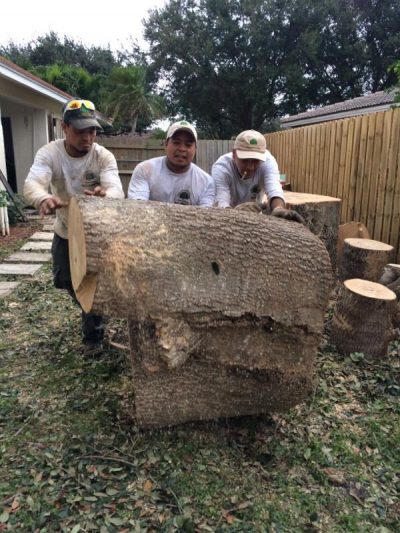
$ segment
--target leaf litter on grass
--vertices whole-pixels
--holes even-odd
[[[80,342],[80,313],[69,297],[52,287],[50,267],[45,267],[32,282],[25,283],[1,303],[0,384],[0,531],[90,531],[113,532],[189,531],[272,532],[314,531],[329,532],[395,532],[399,530],[399,352],[395,341],[387,359],[370,363],[359,355],[344,358],[325,342],[317,359],[318,382],[313,397],[287,413],[189,424],[167,429],[143,431],[135,427],[133,391],[130,366],[123,352],[110,348],[99,360],[83,360]],[[109,320],[108,328],[123,337],[125,321]]]

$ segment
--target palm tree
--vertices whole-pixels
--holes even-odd
[[[165,104],[163,98],[153,93],[147,91],[146,82],[146,72],[144,68],[140,66],[131,66],[127,67],[114,67],[110,73],[108,89],[105,93],[104,98],[105,109],[107,113],[111,115],[114,121],[129,124],[132,133],[136,131],[137,123],[139,116],[145,120],[154,120],[162,118],[165,113]]]

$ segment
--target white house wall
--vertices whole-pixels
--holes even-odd
[[[4,145],[3,128],[2,129],[1,118],[1,106],[0,108],[0,169],[5,177],[7,178],[6,162],[4,148],[3,150]],[[0,185],[0,190],[2,187],[2,185]]]
[[[20,86],[14,82],[0,77],[0,108],[3,117],[9,117],[11,121],[17,188],[17,193],[22,193],[24,181],[33,162],[35,154],[39,148],[48,142],[48,128],[47,115],[60,117],[62,103],[51,99],[46,95],[33,91],[31,87]],[[5,165],[4,142],[3,136],[1,133],[0,144],[0,168],[4,171],[1,165]]]

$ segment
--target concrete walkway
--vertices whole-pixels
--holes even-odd
[[[42,220],[36,215],[28,215],[28,219],[35,220],[43,222],[43,226],[42,231],[34,233],[29,239],[28,242],[21,247],[20,251],[14,253],[4,259],[4,262],[0,263],[0,298],[7,296],[20,285],[21,281],[7,281],[3,276],[17,276],[25,279],[34,277],[43,265],[51,260],[51,255],[50,251],[53,237],[54,217],[46,217]]]

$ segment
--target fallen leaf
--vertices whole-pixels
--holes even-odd
[[[333,484],[338,486],[343,485],[346,483],[345,473],[342,471],[335,468],[331,468],[327,467],[328,468],[323,468],[322,471],[328,478],[332,483]]]
[[[146,480],[146,481],[143,486],[143,490],[146,492],[150,492],[151,491],[153,487],[153,483],[149,480]]]
[[[224,516],[225,521],[229,524],[232,524],[235,520],[235,519],[234,515],[228,513],[224,514]]]

